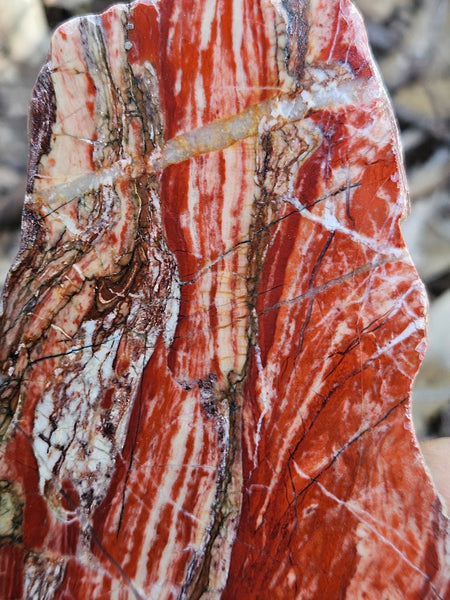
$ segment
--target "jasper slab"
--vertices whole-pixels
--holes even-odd
[[[401,239],[400,224],[408,202],[395,122],[370,54],[361,18],[348,0],[275,1],[211,0],[140,1],[67,22],[54,33],[48,60],[39,77],[31,100],[29,178],[24,206],[22,247],[7,281],[1,325],[1,344],[0,595],[6,598],[102,599],[447,598],[449,594],[449,522],[425,471],[410,419],[410,389],[425,349],[426,304],[423,288]]]

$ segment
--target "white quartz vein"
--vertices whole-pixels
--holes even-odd
[[[410,560],[392,541],[387,538],[371,523],[366,519],[363,511],[353,501],[344,501],[328,490],[320,481],[312,478],[300,468],[294,460],[294,468],[301,477],[314,482],[322,492],[326,496],[350,512],[362,523],[383,543],[388,546],[412,569],[421,575],[430,585],[437,597],[441,597],[427,574]],[[385,527],[384,523],[379,523],[380,526]],[[419,556],[421,553],[418,548],[417,552]]]
[[[337,231],[345,235],[357,243],[367,247],[381,255],[387,255],[400,261],[410,262],[409,254],[405,248],[398,248],[394,246],[385,244],[364,235],[353,229],[348,228],[339,221],[334,214],[326,210],[323,215],[318,215],[309,210],[295,197],[289,196],[282,199],[296,208],[301,214],[304,217],[311,221],[321,225],[328,231],[332,232]]]
[[[57,210],[68,200],[79,197],[104,185],[109,185],[146,175],[157,174],[170,165],[191,159],[197,155],[222,150],[241,140],[259,135],[262,120],[266,119],[267,127],[279,127],[287,123],[303,120],[312,112],[324,109],[337,109],[363,103],[371,103],[375,97],[373,80],[356,80],[348,73],[343,73],[342,68],[336,70],[330,69],[319,69],[311,68],[302,91],[294,97],[290,94],[281,94],[274,98],[257,104],[240,113],[230,117],[219,119],[175,137],[149,155],[140,159],[129,156],[106,168],[75,178],[60,185],[52,185],[53,179],[48,180],[48,188],[43,185],[45,180],[41,180],[41,188],[35,194],[43,203],[43,211],[45,215]]]
[[[392,350],[393,348],[407,339],[412,335],[418,331],[424,331],[426,328],[426,323],[425,318],[419,317],[412,322],[408,324],[406,328],[402,331],[394,338],[388,342],[382,347],[374,354],[370,358],[370,360],[375,360],[382,355]]]

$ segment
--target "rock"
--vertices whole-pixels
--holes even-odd
[[[6,169],[19,170],[27,161],[26,134],[25,136],[26,125],[24,120],[20,120],[22,122],[14,121],[8,123],[4,121],[0,123],[0,139],[1,143],[0,154]],[[17,134],[19,129],[21,130],[21,135]]]
[[[394,11],[399,9],[399,7],[409,6],[413,4],[412,0],[379,0],[376,2],[369,0],[356,0],[355,3],[360,9],[364,16],[366,18],[373,22],[378,23],[385,21],[390,17]]]
[[[0,192],[7,192],[19,185],[21,185],[22,181],[21,175],[12,169],[5,166],[0,166]]]
[[[20,218],[24,188],[21,174],[14,170],[5,166],[0,166],[0,230],[7,228],[12,229],[17,228],[20,222]],[[3,281],[2,275],[7,272],[9,266],[7,257],[1,256],[3,260],[0,270],[0,277]],[[2,247],[0,244],[0,256]]]
[[[86,0],[44,0],[44,5],[47,7],[54,7],[63,8],[75,12],[84,6],[86,6]]]
[[[0,254],[0,289],[3,289],[5,278],[11,264],[19,249],[20,233],[19,231],[5,231],[0,230],[0,247],[2,251]],[[0,295],[0,309],[1,311],[3,306],[2,299],[2,295]]]
[[[392,89],[396,89],[404,85],[412,78],[416,80],[425,73],[427,77],[444,75],[448,79],[449,57],[449,44],[448,31],[450,23],[450,14],[448,0],[426,0],[418,5],[417,10],[407,16],[411,19],[410,26],[405,28],[403,37],[400,46],[381,61],[380,65],[383,76],[388,87]]]
[[[432,302],[429,318],[428,334],[430,341],[430,347],[426,354],[425,359],[416,382],[418,389],[433,386],[434,388],[445,387],[450,401],[450,323],[448,316],[450,313],[450,291],[448,291]]]
[[[447,515],[450,514],[450,481],[448,474],[450,465],[442,458],[450,455],[450,437],[433,440],[428,440],[421,444],[422,451],[432,474],[436,486],[440,491],[442,502],[446,508]]]
[[[417,147],[426,142],[426,135],[424,131],[419,128],[415,127],[411,127],[401,131],[401,139],[403,152],[406,154],[417,149]]]
[[[17,63],[25,63],[39,64],[43,61],[48,44],[49,33],[42,5],[39,0],[14,0],[14,2],[3,2],[1,7],[2,15],[0,26],[1,52]]]
[[[427,282],[450,268],[450,203],[447,193],[436,193],[429,198],[425,198],[414,203],[414,211],[402,224],[402,230],[410,253],[421,277]]]
[[[7,598],[171,598],[246,599],[447,597],[449,525],[425,469],[410,419],[409,393],[423,353],[426,310],[424,292],[398,230],[407,202],[394,117],[373,65],[360,16],[347,0],[271,3],[237,2],[142,2],[118,5],[100,17],[71,20],[54,34],[49,62],[40,75],[31,104],[31,150],[21,252],[7,282],[1,326],[0,373],[2,456],[0,463],[1,549],[0,596]]]
[[[449,435],[447,415],[450,404],[450,295],[450,290],[432,302],[430,311],[428,333],[429,347],[415,384],[413,399],[413,416],[418,429],[418,433],[422,438],[429,436],[431,428],[439,435]],[[444,420],[437,427],[431,424],[438,419]]]
[[[27,153],[25,129],[25,124],[24,119],[20,125],[20,120],[11,119],[8,123],[0,121],[0,164],[4,163],[0,168],[0,230],[6,228],[17,227],[20,221],[19,217],[21,213],[23,202],[24,189],[25,187],[23,174],[21,170],[26,163],[27,159]],[[7,261],[3,256],[3,265],[8,265]],[[0,277],[4,280],[5,272],[3,272]]]
[[[445,139],[450,141],[450,79],[441,77],[433,79],[425,79],[418,83],[414,83],[406,85],[397,91],[394,96],[394,103],[399,117],[408,122],[419,124],[424,128],[432,132],[435,137]]]
[[[443,147],[436,151],[428,161],[417,167],[411,169],[410,173],[409,184],[410,192],[413,199],[419,199],[425,197],[431,200],[433,193],[438,191],[443,188],[450,178],[450,149]],[[441,194],[443,206],[441,218],[448,219],[447,211],[449,199],[446,193]]]

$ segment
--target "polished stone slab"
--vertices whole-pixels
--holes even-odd
[[[38,79],[31,102],[29,179],[24,207],[22,247],[6,287],[0,349],[2,416],[0,591],[7,598],[224,598],[445,598],[449,593],[448,520],[425,471],[410,419],[410,389],[425,349],[426,299],[399,230],[408,202],[395,122],[369,50],[361,18],[349,1],[140,1],[67,22],[55,32],[48,60]]]

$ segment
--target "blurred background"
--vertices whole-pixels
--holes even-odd
[[[429,330],[429,349],[415,385],[413,396],[413,414],[416,430],[420,439],[450,434],[450,196],[449,192],[450,166],[450,19],[449,0],[355,0],[364,17],[373,51],[392,99],[400,128],[411,196],[411,216],[403,223],[403,231],[410,251],[427,289],[430,305]],[[44,62],[52,30],[62,21],[76,15],[101,11],[114,3],[101,0],[0,0],[0,290],[3,285],[7,271],[18,249],[20,220],[25,184],[25,171],[27,160],[27,114],[31,89],[40,67]]]

